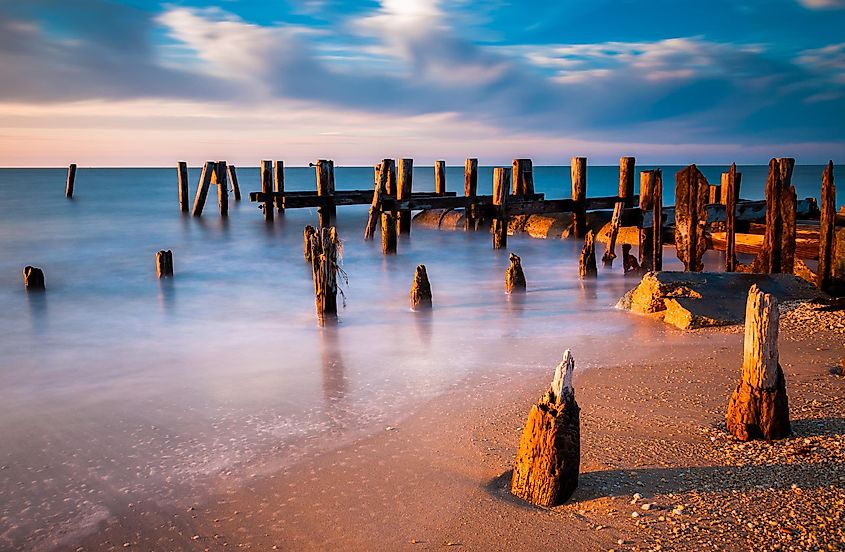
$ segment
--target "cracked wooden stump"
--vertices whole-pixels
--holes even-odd
[[[304,244],[303,248],[304,256],[306,262],[312,262],[311,239],[316,233],[316,229],[310,225],[306,225],[303,232],[303,236]]]
[[[23,270],[23,275],[24,285],[27,290],[40,291],[45,289],[45,279],[44,274],[41,268],[30,266],[26,266]]]
[[[156,274],[159,279],[167,277],[172,277],[174,273],[173,264],[173,256],[171,250],[161,250],[156,253],[155,261],[156,267]]]
[[[588,231],[585,238],[585,243],[582,249],[579,260],[579,277],[582,279],[597,277],[597,268],[595,254],[595,248],[594,235],[593,231]]]
[[[425,265],[419,264],[416,269],[413,284],[410,293],[411,308],[414,310],[428,309],[432,308],[432,292]]]
[[[318,318],[323,323],[325,316],[337,316],[338,271],[342,273],[339,267],[338,260],[341,254],[342,248],[341,242],[334,227],[330,228],[322,228],[311,236],[311,257],[316,306]]]
[[[521,264],[521,259],[517,254],[510,253],[509,259],[510,264],[506,271],[505,280],[506,293],[525,292],[527,286],[525,276]]]
[[[570,498],[577,487],[580,467],[580,410],[575,399],[572,377],[574,369],[574,359],[568,349],[564,354],[562,362],[558,365],[550,388],[531,409],[521,437],[512,475],[511,490],[512,494],[535,505],[549,507],[561,504]]]
[[[397,253],[397,245],[396,216],[390,212],[382,212],[381,217],[382,239],[382,251],[384,255],[392,255]]]
[[[777,300],[774,296],[761,292],[755,284],[749,292],[746,308],[744,354],[741,380],[731,396],[727,410],[726,423],[728,431],[742,441],[758,438],[769,440],[784,438],[791,434],[785,378],[779,363],[778,350],[778,325],[779,317]]]

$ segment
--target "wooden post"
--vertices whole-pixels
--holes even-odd
[[[388,197],[395,199],[397,198],[397,177],[395,160],[391,159],[383,159],[382,164],[382,170],[385,171],[385,191]]]
[[[412,198],[413,170],[413,159],[404,158],[399,160],[397,170],[398,177],[397,186],[397,195],[396,200],[401,201]],[[400,235],[410,235],[411,227],[411,211],[404,209],[399,211],[398,216],[398,230]]]
[[[23,270],[24,287],[29,291],[38,291],[45,290],[45,279],[43,271],[41,268],[30,266],[26,266]]]
[[[624,273],[627,274],[630,272],[636,271],[640,269],[640,265],[636,258],[630,253],[632,246],[629,244],[622,244],[623,266]]]
[[[620,170],[619,187],[618,196],[623,200],[625,209],[634,207],[634,190],[636,170],[635,157],[620,157]]]
[[[216,163],[208,161],[204,164],[198,184],[192,211],[192,215],[196,217],[201,217],[202,213],[207,197],[209,188],[211,184],[214,173],[216,169]]]
[[[709,184],[704,176],[697,167],[693,164],[678,172],[676,178],[675,242],[678,257],[684,264],[685,270],[699,272],[703,270],[702,258],[707,246],[705,236],[705,231],[707,219],[706,205],[709,198]]]
[[[736,214],[737,195],[735,189],[737,180],[736,165],[737,164],[733,163],[728,173],[722,173],[722,198],[725,202],[726,213],[725,234],[726,243],[725,258],[725,272],[735,272],[738,263],[735,252]]]
[[[602,258],[603,266],[612,267],[613,260],[616,258],[615,249],[616,242],[621,221],[622,212],[625,204],[622,200],[615,204],[611,222],[611,227],[610,234],[606,250]]]
[[[218,200],[221,217],[228,217],[228,198],[227,165],[225,161],[217,161],[215,169],[215,178],[217,183],[218,193]]]
[[[170,277],[174,275],[172,250],[162,250],[157,252],[155,258],[156,274],[159,279]]]
[[[736,163],[732,164],[733,173],[729,172],[722,173],[721,178],[721,194],[720,203],[727,205],[728,195],[727,184],[731,174],[735,175],[733,179],[734,204],[738,204],[740,197],[741,173],[736,171]]]
[[[574,360],[568,349],[564,354],[562,362],[558,365],[550,388],[538,402],[532,406],[522,433],[514,465],[511,486],[512,494],[537,506],[550,507],[561,504],[570,498],[577,486],[580,468],[580,409],[576,401],[572,379]]]
[[[382,170],[382,165],[381,163],[374,166],[374,191],[373,198],[369,212],[367,224],[365,228],[364,240],[372,240],[382,211],[382,199],[386,193],[386,182],[387,176],[386,172]]]
[[[639,265],[649,271],[653,258],[654,239],[653,224],[654,222],[652,218],[652,227],[642,225],[639,232]],[[647,170],[640,173],[640,192],[639,205],[645,221],[645,214],[653,212],[653,192],[655,177],[655,170]]]
[[[470,158],[465,161],[465,184],[464,188],[466,200],[465,215],[465,230],[475,230],[477,226],[476,209],[477,186],[478,172],[478,159]]]
[[[335,228],[322,228],[314,233],[311,239],[312,270],[318,319],[323,323],[325,316],[335,316],[337,312],[337,295],[338,289],[337,274],[339,270],[338,260],[340,255],[341,243]]]
[[[527,285],[521,262],[521,258],[512,252],[509,257],[510,264],[506,271],[505,278],[505,287],[506,293],[522,292],[526,292]]]
[[[586,157],[573,157],[571,160],[571,169],[572,199],[576,202],[575,211],[573,215],[573,222],[574,236],[577,238],[583,238],[586,233],[586,204],[587,182],[586,178],[587,166],[587,161]]]
[[[304,257],[306,262],[312,262],[312,248],[311,250],[312,237],[316,235],[316,229],[310,225],[306,225],[303,233],[304,249],[303,247]]]
[[[518,196],[530,194],[534,194],[533,164],[531,159],[513,159],[512,168],[513,195]]]
[[[597,268],[595,255],[594,234],[592,230],[589,230],[585,238],[585,243],[582,249],[579,259],[579,277],[582,279],[597,277]]]
[[[794,268],[795,234],[795,191],[791,184],[791,178],[795,159],[787,158],[772,158],[769,165],[769,172],[766,184],[766,227],[762,249],[752,264],[754,272],[773,273],[792,272]]]
[[[797,203],[797,195],[795,189],[790,183],[794,165],[794,159],[788,159],[780,158],[783,185],[780,206],[782,223],[781,260],[780,271],[787,274],[794,274],[797,229],[796,225]]]
[[[284,213],[285,208],[284,205],[284,193],[285,189],[284,176],[284,162],[276,159],[273,163],[273,191],[283,195],[275,197],[275,206],[279,213]]]
[[[73,198],[75,180],[77,168],[77,164],[73,163],[68,166],[66,185],[66,198]]]
[[[273,208],[274,202],[269,196],[272,192],[273,187],[272,176],[272,162],[269,160],[262,160],[260,163],[260,176],[262,191],[265,196],[262,208],[263,209],[265,222],[272,222],[274,219],[274,213]]]
[[[663,222],[663,208],[662,191],[663,187],[662,174],[662,170],[656,169],[654,172],[654,179],[652,191],[653,227],[652,232],[652,251],[651,270],[658,271],[662,271],[663,245],[663,234],[662,230]]]
[[[430,283],[428,279],[426,268],[423,264],[419,264],[416,269],[414,279],[410,293],[410,297],[411,309],[416,310],[432,308],[432,293]]]
[[[755,284],[750,289],[746,305],[745,334],[742,373],[742,378],[731,396],[727,410],[726,423],[728,431],[742,441],[758,438],[769,440],[784,438],[791,434],[785,378],[779,363],[778,352],[778,325],[779,317],[777,300],[774,296],[761,292]]]
[[[835,230],[836,212],[836,192],[834,179],[833,162],[830,161],[823,174],[821,193],[821,207],[818,269],[817,274],[817,284],[820,289],[827,290],[832,284],[834,276],[833,264],[836,229]]]
[[[318,207],[319,225],[322,228],[327,228],[331,226],[336,219],[336,207],[334,201],[334,165],[332,160],[319,160],[315,163],[317,186],[317,196],[326,198],[326,204]]]
[[[189,188],[187,163],[183,161],[179,161],[177,164],[177,171],[178,193],[180,207],[182,212],[189,212],[190,210]]]
[[[507,197],[510,190],[510,179],[511,173],[504,168],[498,167],[493,170],[493,202],[495,213],[492,226],[493,238],[493,249],[502,249],[507,247],[507,232],[508,228],[507,205]]]
[[[709,185],[708,192],[708,204],[717,204],[721,203],[721,186],[713,185]]]
[[[396,219],[392,212],[384,211],[381,215],[382,239],[382,253],[386,255],[397,254],[397,244]]]
[[[234,199],[236,202],[241,201],[241,194],[235,165],[229,164],[228,167],[228,171],[229,181],[231,182],[234,195]]]
[[[446,192],[446,168],[445,161],[439,160],[435,162],[434,167],[435,189],[435,194],[438,196],[444,196]]]

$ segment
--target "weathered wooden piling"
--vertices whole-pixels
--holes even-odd
[[[522,292],[526,291],[527,285],[521,262],[521,258],[517,255],[511,252],[509,258],[510,263],[505,275],[505,289],[507,293]]]
[[[592,230],[589,230],[586,235],[585,239],[585,243],[582,249],[579,259],[579,277],[582,279],[597,277],[597,269],[595,253],[595,249],[594,234]]]
[[[235,165],[229,164],[227,168],[229,180],[231,183],[235,201],[241,201],[241,193],[238,180],[237,173]]]
[[[721,185],[709,185],[708,192],[708,204],[721,204]]]
[[[374,192],[372,201],[364,234],[364,239],[369,240],[373,239],[378,222],[382,212],[382,201],[386,194],[387,173],[382,170],[383,162],[374,166]]]
[[[512,194],[516,196],[521,196],[535,193],[534,192],[533,164],[531,159],[514,159],[512,165],[512,177],[513,189]]]
[[[444,196],[446,192],[446,165],[444,160],[437,160],[434,164],[435,193],[438,196]]]
[[[385,192],[387,196],[395,200],[397,196],[397,174],[396,163],[394,159],[387,158],[382,160],[381,166],[381,170],[385,172]]]
[[[156,274],[159,279],[170,277],[174,275],[173,259],[172,250],[159,250],[155,256],[155,262]]]
[[[620,174],[618,195],[623,202],[625,208],[632,208],[634,205],[634,192],[636,169],[635,157],[620,157]]]
[[[587,161],[586,157],[573,157],[571,160],[571,172],[572,200],[575,201],[575,208],[573,214],[573,230],[575,238],[581,238],[585,236],[586,232],[586,205],[587,183]]]
[[[304,256],[306,262],[312,262],[312,247],[311,245],[312,241],[312,237],[316,235],[316,229],[310,225],[305,225],[303,233],[303,242],[304,244],[303,248]]]
[[[66,183],[66,198],[72,198],[74,191],[75,180],[77,169],[77,164],[71,163],[68,168]]]
[[[200,217],[204,208],[210,186],[216,170],[216,164],[211,161],[206,161],[203,167],[195,196],[192,214],[195,217]]]
[[[465,162],[465,169],[464,190],[466,199],[465,216],[465,230],[475,230],[477,226],[477,208],[476,204],[478,172],[478,160],[474,158],[468,158]]]
[[[333,161],[320,159],[315,163],[317,186],[317,196],[325,198],[326,203],[318,207],[319,225],[322,228],[327,228],[334,224],[336,217],[336,207],[333,196],[335,190],[334,173],[334,165]]]
[[[631,254],[630,252],[633,247],[629,244],[622,244],[623,266],[624,273],[627,274],[634,271],[638,271],[640,269],[640,265],[636,257]]]
[[[652,190],[652,217],[653,223],[651,244],[652,242],[652,249],[651,270],[658,271],[662,271],[663,247],[663,234],[662,230],[663,222],[663,189],[662,170],[657,168],[654,172],[654,178]]]
[[[410,293],[410,299],[411,309],[415,310],[428,309],[432,308],[432,292],[425,265],[419,264],[416,269],[412,286]]]
[[[182,212],[190,212],[190,207],[189,188],[187,163],[183,161],[179,161],[177,164],[177,172],[178,194],[180,207]]]
[[[412,197],[413,173],[413,159],[407,158],[403,158],[398,160],[397,175],[396,200],[401,201],[406,200]],[[398,212],[398,231],[400,235],[409,235],[411,231],[411,211],[403,209]]]
[[[382,243],[382,248],[383,254],[388,255],[397,254],[397,245],[396,218],[392,212],[384,211],[381,215]]]
[[[218,201],[221,217],[228,217],[228,188],[227,175],[228,173],[226,161],[217,161],[215,169],[215,178],[218,190]]]
[[[766,273],[792,273],[794,269],[795,245],[796,230],[795,223],[797,200],[795,190],[791,183],[791,179],[795,161],[791,158],[774,158],[770,160],[766,188],[766,227],[762,248],[752,264],[752,271]]]
[[[610,236],[607,244],[605,252],[602,257],[602,262],[604,266],[611,267],[614,259],[616,258],[615,249],[619,228],[621,224],[621,218],[625,202],[620,201],[615,204],[613,214],[611,220]]]
[[[318,319],[322,322],[326,316],[335,316],[337,312],[338,276],[340,269],[338,261],[342,250],[342,246],[335,227],[318,229],[311,237],[311,257],[316,307]]]
[[[726,212],[725,233],[726,246],[725,251],[725,272],[736,272],[738,261],[736,257],[736,206],[738,197],[735,190],[739,181],[735,163],[733,163],[730,168],[729,172],[722,174],[722,195],[721,199],[724,200]]]
[[[732,178],[733,192],[733,199],[735,204],[739,202],[740,197],[741,179],[742,173],[736,171],[736,164],[733,162],[732,167],[733,171],[724,172],[721,176],[721,192],[720,203],[726,205],[729,197],[728,180]]]
[[[495,211],[492,224],[493,244],[493,249],[502,249],[507,247],[507,233],[508,227],[507,202],[507,198],[510,188],[510,178],[511,174],[506,168],[496,167],[493,172],[493,202]]]
[[[833,265],[835,240],[836,202],[836,192],[834,179],[833,162],[830,160],[823,174],[821,193],[821,207],[819,249],[819,255],[817,275],[817,284],[820,289],[825,290],[829,289],[833,281],[834,275]]]
[[[285,208],[284,205],[284,193],[285,189],[284,174],[284,162],[280,160],[273,160],[273,191],[280,195],[275,196],[275,207],[279,213],[284,213]]]
[[[709,184],[699,169],[693,164],[676,173],[675,243],[678,257],[683,263],[686,271],[692,271],[699,272],[703,270],[702,256],[706,251],[707,245],[705,237],[707,218],[706,206],[709,199]]]
[[[653,244],[654,233],[652,227],[647,225],[644,221],[648,220],[647,213],[652,213],[653,209],[653,192],[655,176],[655,170],[645,170],[640,173],[640,190],[639,203],[640,209],[643,215],[644,224],[639,228],[639,265],[649,271],[653,258],[653,254],[654,242]]]
[[[727,430],[741,441],[757,438],[769,440],[784,438],[791,434],[785,378],[779,363],[778,346],[778,302],[774,296],[762,292],[755,284],[750,290],[746,306],[745,335],[742,371],[742,378],[730,398],[726,416]]]
[[[580,468],[580,409],[576,401],[572,379],[575,362],[568,349],[564,354],[562,362],[558,365],[550,388],[538,402],[532,406],[522,433],[514,465],[511,484],[511,493],[535,505],[549,507],[561,504],[570,498],[577,486]]]
[[[273,189],[272,162],[269,160],[262,160],[260,163],[260,176],[262,192],[266,196],[262,206],[265,222],[272,222],[274,219],[274,201],[270,195]]]
[[[23,279],[25,288],[30,291],[38,291],[45,290],[45,279],[43,270],[40,268],[27,265],[23,270]]]

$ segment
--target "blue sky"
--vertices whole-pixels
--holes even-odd
[[[645,162],[762,162],[775,155],[791,155],[806,163],[845,159],[845,0],[573,1],[544,2],[400,0],[271,0],[219,1],[0,0],[0,166],[62,165],[71,160],[90,165],[169,165],[178,158],[196,162],[218,157],[249,165],[266,156],[300,165],[318,157],[330,157],[343,164],[369,164],[383,157],[411,156],[424,163],[441,157],[452,163],[473,155],[485,163],[504,163],[515,157],[533,157],[537,163],[559,163],[574,155],[589,155],[594,162],[612,162],[621,155],[636,155]]]

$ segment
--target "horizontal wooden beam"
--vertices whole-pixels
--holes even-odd
[[[307,191],[285,192],[250,192],[249,197],[251,202],[261,202],[278,198],[284,198],[285,208],[319,207],[327,204],[334,200],[334,205],[367,205],[372,204],[373,190],[338,190],[331,196],[318,196],[316,192]],[[438,196],[433,192],[422,192],[412,194],[412,198],[425,199],[431,197],[456,197],[456,192],[447,192],[445,196]]]

